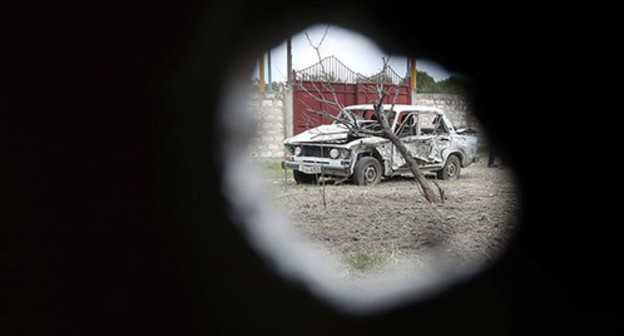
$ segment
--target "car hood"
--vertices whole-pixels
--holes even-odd
[[[285,140],[286,144],[295,143],[344,143],[349,137],[349,131],[346,125],[340,124],[332,124],[328,125],[322,125],[305,131],[299,134]]]

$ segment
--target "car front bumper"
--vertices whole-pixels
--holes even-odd
[[[296,170],[308,174],[321,174],[346,177],[351,175],[351,162],[348,160],[316,158],[310,157],[302,157],[291,160],[285,160],[281,162],[282,169]]]

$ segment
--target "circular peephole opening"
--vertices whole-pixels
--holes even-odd
[[[519,221],[519,192],[512,169],[501,161],[474,114],[469,81],[429,60],[385,54],[369,39],[355,32],[331,25],[317,25],[291,36],[278,46],[269,46],[253,66],[232,85],[221,111],[227,146],[224,150],[225,186],[232,208],[252,244],[274,269],[287,278],[304,284],[314,293],[340,309],[354,313],[369,313],[387,307],[428,297],[488,266],[505,250]]]

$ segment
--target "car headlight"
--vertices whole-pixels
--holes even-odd
[[[340,153],[340,151],[338,149],[334,148],[332,148],[329,153],[331,158],[333,159],[337,159],[339,157]]]
[[[350,151],[347,149],[341,149],[340,151],[340,155],[341,159],[345,159],[349,157],[350,155]]]
[[[294,148],[294,154],[295,156],[299,156],[300,155],[302,150],[300,146],[298,146]]]

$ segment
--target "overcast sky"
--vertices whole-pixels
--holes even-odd
[[[335,26],[330,26],[326,37],[322,44],[320,49],[322,57],[335,56],[351,69],[364,75],[368,76],[378,73],[383,68],[382,57],[388,56],[370,39],[358,33]],[[310,45],[303,32],[292,37],[293,70],[300,70],[319,62],[315,51]],[[285,81],[287,69],[286,56],[286,41],[279,46],[271,50],[272,81]],[[425,71],[437,81],[447,78],[452,75],[433,61],[417,59],[416,66],[418,71]],[[390,55],[390,65],[399,75],[405,76],[407,72],[407,60],[405,56]],[[315,44],[319,43],[327,26],[318,24],[305,30]],[[256,68],[253,78],[258,78],[258,69]],[[265,81],[268,81],[268,73],[265,73]]]

